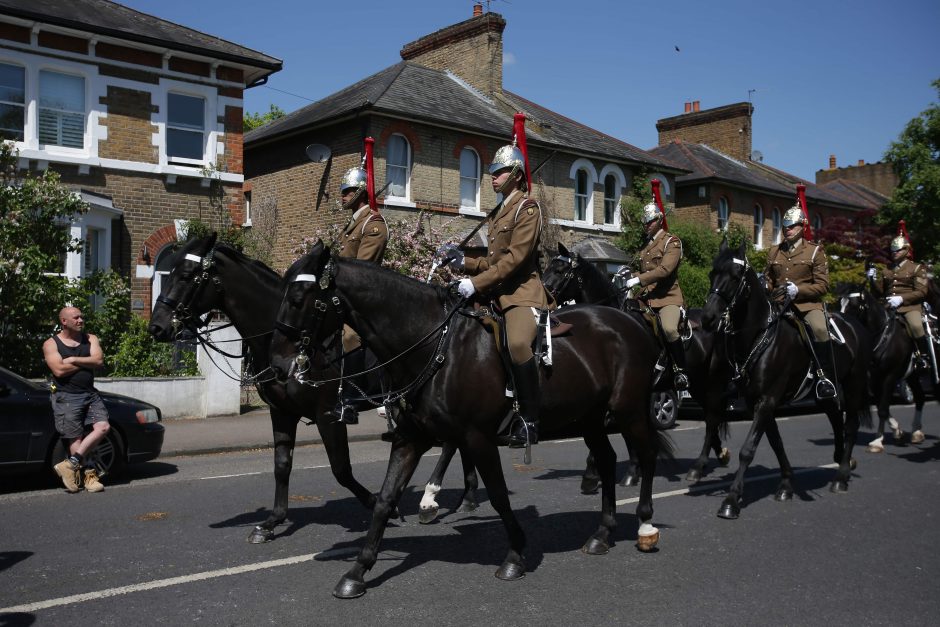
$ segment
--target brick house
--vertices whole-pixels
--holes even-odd
[[[279,59],[105,0],[0,0],[0,136],[15,142],[22,168],[37,171],[52,169],[90,204],[91,210],[71,225],[72,235],[85,243],[82,253],[69,254],[62,272],[74,278],[108,266],[132,278],[132,309],[147,318],[159,288],[160,264],[168,245],[176,240],[178,222],[198,217],[211,224],[244,223],[242,140],[243,90],[262,83],[282,66]],[[215,170],[208,177],[204,168]]]
[[[502,88],[502,37],[507,22],[497,13],[484,13],[478,4],[471,18],[406,44],[401,50],[401,61],[340,91],[245,135],[246,191],[250,194],[252,222],[264,219],[275,228],[274,265],[282,268],[290,264],[292,245],[331,224],[344,223],[348,216],[337,212],[339,178],[359,162],[365,136],[375,137],[376,190],[388,189],[378,198],[388,219],[413,225],[422,211],[433,227],[445,224],[456,232],[468,232],[498,201],[484,174],[496,150],[511,139],[513,113],[523,111],[528,116],[526,129],[531,165],[536,188],[534,193],[551,220],[542,244],[552,245],[557,239],[571,245],[590,235],[614,235],[620,232],[619,199],[641,170],[663,179],[670,201],[675,177],[684,171],[661,158],[567,118]],[[303,147],[313,143],[328,145],[332,156],[325,164],[307,161]]]
[[[660,119],[657,124],[660,145],[648,152],[690,171],[676,178],[675,212],[680,219],[706,224],[717,230],[726,230],[729,224],[739,224],[749,232],[756,247],[761,248],[780,242],[783,213],[796,201],[796,185],[806,185],[807,207],[812,227],[818,231],[827,220],[836,216],[863,221],[884,205],[887,197],[852,181],[834,180],[817,184],[765,164],[751,148],[753,105],[744,101],[704,111],[696,101],[686,104],[683,115]]]

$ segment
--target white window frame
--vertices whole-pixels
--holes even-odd
[[[209,153],[208,121],[206,113],[209,108],[208,99],[201,95],[196,95],[180,89],[169,89],[164,96],[167,117],[164,132],[164,143],[162,148],[167,157],[167,162],[174,165],[193,166],[203,167],[208,163],[214,163],[206,158]],[[203,107],[202,148],[202,157],[194,159],[190,157],[172,156],[168,153],[168,146],[169,132],[174,129],[195,133],[195,129],[172,124],[169,119],[169,100],[171,95],[201,100]]]
[[[730,206],[725,196],[721,196],[719,199],[719,204],[717,212],[718,226],[718,232],[727,232],[730,218]]]
[[[245,204],[245,220],[242,226],[245,227],[252,227],[251,210],[251,190],[244,190],[243,193]]]
[[[755,237],[754,238],[754,246],[757,250],[763,248],[763,232],[764,212],[762,207],[759,203],[755,203],[753,211],[753,229]]]
[[[88,134],[89,106],[89,92],[91,88],[87,76],[81,73],[63,71],[46,67],[42,67],[37,72],[36,130],[38,146],[54,152],[67,151],[83,154],[88,153],[87,148],[89,139]],[[67,146],[57,143],[42,143],[40,136],[40,111],[44,108],[57,114],[57,118],[63,114],[75,115],[79,112],[49,107],[43,107],[41,103],[42,93],[42,74],[50,75],[51,74],[80,79],[82,87],[81,136],[81,147]]]
[[[27,118],[29,106],[28,90],[27,92],[29,78],[28,73],[28,69],[25,64],[12,62],[5,60],[0,60],[0,64],[19,69],[23,72],[23,103],[18,103],[11,101],[0,101],[0,104],[15,107],[22,107],[23,111],[23,126],[21,132],[23,135],[23,140],[11,140],[17,143],[24,143],[27,136]]]
[[[603,223],[605,227],[613,227],[619,230],[621,222],[621,213],[619,209],[622,199],[624,189],[628,188],[627,179],[620,167],[614,164],[606,164],[599,173],[598,180],[605,183],[607,176],[613,175],[615,179],[615,184],[617,187],[615,190],[615,204],[614,219],[612,223]],[[606,185],[604,195],[604,200],[606,203]]]
[[[396,196],[391,194],[391,185],[386,196],[386,203],[399,204],[406,204],[406,206],[414,206],[411,200],[411,182],[412,160],[412,147],[407,138],[403,134],[395,133],[390,136],[386,148],[386,170],[385,175],[387,184],[389,177],[389,167],[403,167],[397,164],[390,166],[389,157],[391,153],[389,149],[393,138],[399,138],[405,143],[406,151],[405,178],[405,192],[404,196]]]
[[[572,218],[571,222],[575,225],[581,226],[594,224],[594,206],[595,186],[598,179],[597,171],[593,165],[588,159],[580,158],[574,161],[569,171],[569,176],[573,182],[572,188],[574,199],[572,206]],[[580,169],[586,172],[586,186],[585,219],[581,220],[577,219],[576,211],[577,199],[577,173]]]
[[[772,211],[773,230],[772,235],[772,243],[775,245],[781,243],[782,233],[782,215],[778,207],[774,207]]]
[[[459,157],[458,166],[459,179],[460,183],[459,188],[459,213],[477,214],[481,212],[480,203],[480,193],[482,177],[482,160],[476,150],[469,146],[464,146],[461,150]],[[471,153],[475,161],[476,169],[476,175],[473,179],[475,192],[475,200],[472,206],[463,204],[463,185],[465,181],[470,181],[471,177],[465,176],[463,170],[463,159],[465,151]]]

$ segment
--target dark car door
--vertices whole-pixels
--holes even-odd
[[[8,371],[0,370],[0,470],[27,470],[29,466],[35,466],[43,463],[54,427],[48,391],[27,381],[11,375]]]

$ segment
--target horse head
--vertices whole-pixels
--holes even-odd
[[[740,297],[747,297],[748,287],[748,271],[753,272],[746,256],[746,243],[744,242],[736,249],[728,246],[726,237],[721,243],[718,253],[713,261],[713,267],[709,274],[710,282],[710,289],[703,310],[702,323],[706,330],[714,332],[718,329],[720,319],[732,310]]]
[[[327,296],[331,288],[335,270],[330,249],[318,240],[309,252],[294,262],[285,275],[283,297],[276,316],[270,347],[271,366],[278,380],[284,382],[291,376],[301,378],[309,368],[312,354],[324,340],[342,328],[342,322],[338,308]]]
[[[200,326],[199,316],[205,314],[216,306],[217,290],[208,288],[213,262],[212,258],[215,250],[217,234],[213,232],[210,236],[187,241],[170,259],[171,272],[163,279],[161,292],[153,309],[148,330],[157,341],[168,341],[174,338],[182,326],[193,327]]]
[[[584,298],[582,287],[583,282],[578,272],[579,268],[585,264],[579,252],[572,255],[564,245],[559,242],[558,247],[558,254],[550,260],[542,276],[543,282],[547,290],[557,302],[562,303],[570,301],[583,302]]]

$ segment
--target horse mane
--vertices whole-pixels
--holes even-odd
[[[282,277],[281,274],[276,271],[257,259],[251,258],[241,251],[226,243],[221,242],[216,245],[216,250],[224,253],[234,258],[240,264],[252,267],[261,273],[266,274],[271,278],[280,281]]]
[[[396,290],[404,290],[395,292],[396,300],[402,299],[402,302],[412,302],[417,298],[426,298],[430,292],[441,302],[449,302],[457,299],[448,288],[434,284],[429,284],[391,269],[377,265],[369,261],[347,258],[341,258],[337,256],[335,260],[342,264],[367,269],[373,274],[378,276],[375,280],[385,280],[396,283]]]

